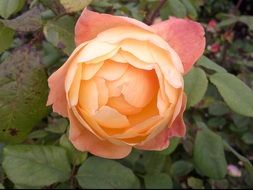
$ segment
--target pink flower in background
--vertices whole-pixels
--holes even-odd
[[[214,43],[213,45],[212,43],[210,50],[212,53],[216,53],[220,52],[221,48],[220,44],[218,43]]]
[[[214,32],[217,24],[217,21],[215,19],[211,19],[208,23],[207,27],[207,31],[212,32]]]
[[[227,166],[227,170],[229,175],[233,177],[241,177],[242,174],[239,168],[235,165],[230,164],[230,165]]]

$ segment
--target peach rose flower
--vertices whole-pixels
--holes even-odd
[[[48,81],[50,89],[47,105],[53,105],[53,111],[70,119],[69,139],[79,151],[88,151],[97,156],[114,159],[122,158],[128,155],[133,147],[144,150],[161,150],[168,147],[170,138],[174,136],[183,137],[186,131],[183,117],[186,101],[184,90],[183,75],[189,71],[198,58],[202,55],[205,45],[204,31],[201,25],[188,19],[171,18],[166,21],[150,26],[130,18],[97,13],[85,9],[77,22],[75,30],[75,39],[77,47],[64,65],[51,75]]]

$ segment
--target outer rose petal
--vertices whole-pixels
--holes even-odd
[[[56,112],[65,117],[67,117],[68,113],[67,112],[67,104],[65,88],[65,78],[69,68],[69,66],[72,60],[75,59],[75,58],[78,53],[82,48],[85,45],[80,45],[79,47],[75,49],[75,50],[71,55],[65,64],[63,65],[49,77],[48,82],[48,83],[50,90],[47,102],[47,106],[53,104],[53,111]]]
[[[53,111],[56,112],[65,117],[67,117],[67,107],[66,94],[64,88],[65,80],[65,76],[67,72],[68,68],[68,65],[64,65],[58,70],[54,73],[52,74],[48,80],[48,84],[50,89],[50,91],[47,102],[47,106],[53,104]]]
[[[150,27],[145,24],[134,19],[129,18],[127,17],[115,16],[107,14],[102,14],[91,11],[84,9],[84,10],[78,20],[75,29],[75,40],[77,45],[78,45],[84,42],[92,39],[97,36],[101,32],[114,27],[121,26],[136,26],[149,31],[153,31],[152,27]]]
[[[169,140],[170,138],[175,136],[178,137],[182,137],[185,135],[186,131],[186,127],[183,119],[183,115],[186,105],[186,98],[188,98],[184,95],[181,109],[179,114],[172,124],[171,127],[167,128],[161,132],[154,138],[143,145],[139,146],[136,146],[136,148],[144,150],[162,150],[168,147],[169,145]]]
[[[125,157],[131,152],[132,148],[131,146],[125,146],[115,145],[109,142],[110,141],[105,141],[101,140],[96,137],[82,126],[78,120],[75,117],[71,110],[69,110],[69,118],[71,127],[70,128],[69,136],[70,140],[77,149],[81,151],[88,151],[94,155],[110,159],[120,159]]]
[[[203,53],[204,52],[205,44],[204,30],[202,26],[198,23],[190,20],[188,19],[181,19],[172,17],[168,20],[151,26],[155,29],[155,30],[157,34],[164,38],[169,44],[178,54],[181,59],[184,66],[185,73],[186,73],[190,70],[193,65]]]

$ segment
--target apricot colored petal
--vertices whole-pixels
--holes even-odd
[[[107,104],[109,96],[109,92],[105,81],[103,78],[97,78],[97,77],[93,79],[95,82],[97,87],[98,93],[98,101],[99,107],[101,107],[105,105],[106,104]]]
[[[118,56],[119,55],[128,63],[134,67],[139,69],[148,70],[152,70],[154,68],[154,64],[149,63],[142,61],[132,54],[126,51],[122,51],[122,50],[118,52]]]
[[[179,70],[177,70],[171,58],[167,52],[155,46],[150,44],[149,46],[149,50],[150,54],[153,58],[159,67],[164,77],[167,81],[169,83],[174,87],[177,88],[179,88],[183,86],[183,79],[181,74]],[[181,64],[180,62],[179,64]]]
[[[151,128],[160,120],[161,120],[161,117],[157,115],[158,116],[154,116],[149,118],[138,124],[132,126],[131,128],[127,129],[124,133],[115,135],[114,137],[119,138],[133,138],[139,136],[137,135],[142,135],[146,131]],[[144,134],[145,136],[147,135],[145,134]]]
[[[117,97],[121,95],[122,85],[121,87],[118,80],[114,81],[106,81],[106,84],[108,88],[109,92],[109,97]]]
[[[81,125],[81,124],[75,117],[71,110],[69,112],[70,125],[71,125],[69,133],[69,136],[70,140],[77,149],[81,151],[87,151],[97,156],[106,158],[111,159],[120,159],[126,157],[131,151],[132,147],[130,146],[124,145],[126,146],[115,145],[105,140],[101,140],[99,139]]]
[[[186,73],[190,70],[193,65],[203,53],[205,48],[205,43],[204,30],[202,26],[198,23],[190,20],[188,19],[182,19],[171,17],[169,20],[156,24],[152,26],[155,30],[157,34],[158,34],[166,40],[169,44],[177,53],[181,59],[184,67],[185,73]]]
[[[100,63],[90,64],[85,64],[85,63],[81,66],[83,66],[82,73],[82,80],[88,80],[92,78],[99,70],[99,69],[103,66],[104,62],[98,62]]]
[[[70,109],[73,113],[75,117],[80,123],[80,124],[92,133],[98,138],[102,140],[103,140],[108,137],[107,135],[97,123],[93,120],[91,118],[87,111],[78,106],[74,107],[73,107]]]
[[[138,69],[131,66],[130,66],[124,75],[118,80],[108,83],[108,85],[109,91],[111,96],[115,96],[120,95],[120,91],[124,96],[125,100],[132,106],[141,108],[146,106],[152,99],[157,92],[158,86],[158,81],[156,77],[156,75],[154,71],[147,71]]]
[[[96,76],[99,77],[103,78],[110,81],[118,79],[127,71],[128,65],[129,64],[123,63],[118,63],[111,60],[107,60],[102,67],[97,73]]]
[[[89,41],[89,42],[82,50],[79,54],[77,62],[83,62],[81,63],[88,62],[100,62],[105,60],[109,58],[108,57],[107,55],[112,56],[118,51],[119,46],[115,44],[111,44],[104,42],[103,42],[96,40],[91,40],[93,41]],[[111,54],[112,52],[112,55]],[[100,58],[102,59],[99,59]],[[97,61],[94,61],[95,60]]]
[[[95,82],[96,81],[90,80],[88,81],[82,81],[81,83],[79,95],[79,104],[81,108],[85,110],[90,114],[94,114],[96,110],[97,110],[99,106],[99,102],[98,98],[99,94],[97,86]]]
[[[172,125],[166,128],[160,132],[160,133],[150,140],[141,145],[137,145],[136,148],[144,150],[162,150],[168,147],[169,145],[169,139],[172,137],[181,137],[185,136],[186,131],[186,127],[183,118],[183,114],[185,109],[186,103],[186,96],[184,95],[182,104],[180,112],[176,118],[173,122]]]
[[[118,43],[124,40],[125,39],[134,39],[140,41],[148,41],[158,46],[159,47],[165,49],[166,51],[169,47],[168,43],[161,37],[158,35],[154,33],[152,33],[146,30],[141,29],[143,28],[124,26],[120,26],[122,27],[117,27],[111,28],[99,34],[98,35],[96,39],[102,41],[110,43]]]
[[[180,104],[180,108],[175,108],[178,109],[179,109],[178,114],[178,115],[175,119],[173,118],[171,126],[171,130],[169,131],[169,135],[172,136],[182,137],[185,136],[186,130],[186,129],[183,118],[183,114],[185,110],[187,101],[187,97],[183,92],[181,100],[183,100],[179,102],[183,102]],[[175,114],[177,111],[178,110],[175,110]],[[173,117],[175,117],[174,115]]]
[[[112,108],[108,106],[103,106],[95,113],[94,118],[98,123],[99,124],[105,127],[110,128],[120,128],[129,127],[130,125],[130,124],[127,117],[124,115],[120,114],[117,110]]]
[[[131,115],[139,113],[142,109],[143,108],[138,108],[133,106],[126,102],[126,101],[122,95],[121,96],[115,97],[111,97],[109,100],[107,105],[115,109],[119,112],[124,115]]]
[[[139,59],[145,62],[150,63],[155,63],[155,61],[150,53],[149,47],[149,43],[146,41],[140,41],[132,39],[127,39],[123,41],[122,41],[120,45],[122,50],[126,51],[132,54],[138,58]]]
[[[131,18],[119,16],[115,16],[107,14],[102,14],[91,11],[87,9],[84,9],[84,10],[79,18],[75,27],[75,40],[77,45],[78,45],[86,41],[90,40],[94,38],[100,33],[106,30],[114,27],[123,26],[129,26],[141,28],[148,31],[153,32],[153,31],[152,27],[148,26],[145,24],[141,22]]]
[[[76,56],[76,54],[78,54],[85,44],[81,44],[81,45],[77,47],[66,62],[56,71],[49,77],[48,82],[48,83],[50,90],[47,102],[47,106],[53,104],[53,111],[56,112],[65,117],[67,117],[68,113],[67,108],[68,110],[68,105],[66,97],[65,86],[65,81],[68,70],[71,63],[75,58]]]
[[[157,100],[156,102],[157,98],[155,96],[152,100],[147,106],[143,108],[141,112],[138,113],[133,115],[129,115],[128,118],[132,126],[135,125],[136,125],[146,120],[151,117],[159,115],[159,113],[157,107]]]
[[[53,111],[63,116],[63,117],[67,117],[68,114],[67,109],[68,109],[65,90],[64,88],[65,80],[65,76],[67,72],[68,67],[67,65],[63,65],[61,68],[56,71],[49,77],[48,82],[48,83],[50,90],[47,102],[47,106],[52,105]]]
[[[78,102],[79,93],[81,81],[82,69],[82,65],[80,64],[78,64],[78,68],[75,75],[74,79],[72,83],[68,94],[70,106],[75,106]]]

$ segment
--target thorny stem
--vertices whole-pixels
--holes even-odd
[[[75,165],[74,164],[71,172],[70,183],[71,188],[75,188],[75,176],[77,171],[75,170],[77,169]]]

